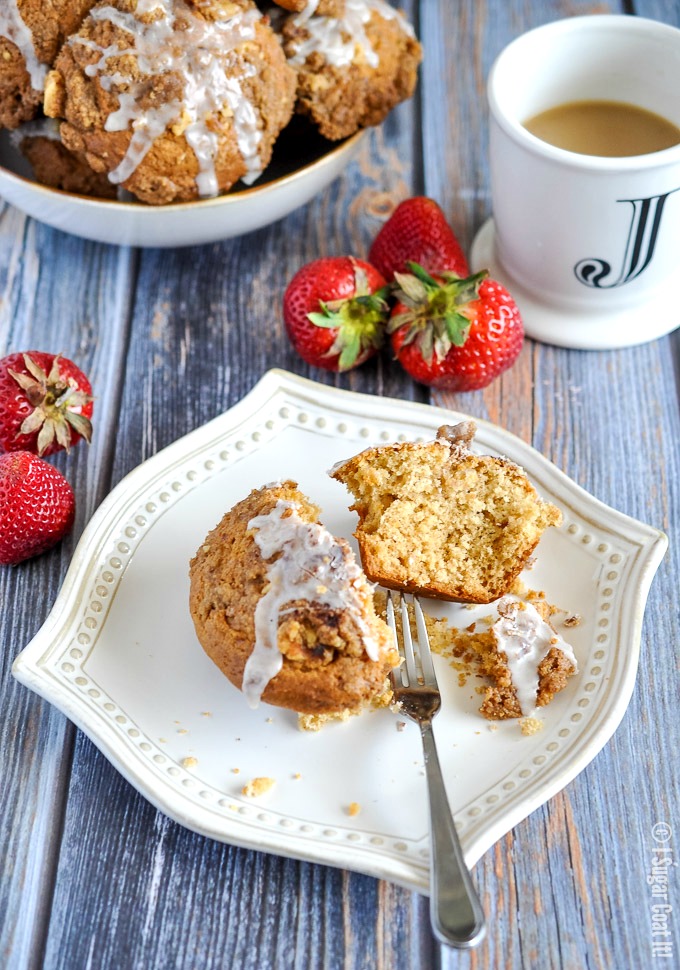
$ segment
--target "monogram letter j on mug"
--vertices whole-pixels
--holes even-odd
[[[618,15],[592,15],[553,22],[516,38],[497,58],[489,78],[491,187],[493,218],[483,226],[474,242],[471,261],[475,269],[489,267],[512,293],[521,310],[527,334],[542,341],[569,347],[591,349],[623,347],[651,340],[669,332],[680,324],[676,295],[680,289],[680,30],[655,21]]]

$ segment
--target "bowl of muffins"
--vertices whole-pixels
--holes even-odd
[[[422,50],[408,21],[386,0],[280,0],[276,3],[231,0],[53,0],[48,9],[37,0],[6,0],[0,11],[0,196],[24,212],[58,229],[102,242],[142,246],[179,246],[206,243],[255,230],[282,217],[310,199],[338,176],[352,158],[366,129],[381,123],[392,109],[413,94]]]

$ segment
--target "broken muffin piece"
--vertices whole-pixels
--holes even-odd
[[[293,481],[286,481],[255,490],[226,514],[192,559],[190,567],[190,608],[196,632],[205,651],[235,686],[242,690],[252,707],[261,700],[305,714],[329,714],[358,709],[382,693],[388,671],[399,662],[389,628],[375,613],[372,590],[346,542],[335,538],[318,522],[319,508],[306,498]]]
[[[490,606],[488,613],[481,614],[481,607],[458,607],[466,610],[466,614],[457,613],[457,623],[451,626],[446,618],[434,618],[426,615],[426,623],[433,652],[445,657],[458,673],[459,686],[466,686],[470,677],[481,678],[484,683],[474,689],[484,698],[479,712],[489,720],[519,719],[523,734],[534,733],[542,727],[542,722],[536,715],[537,710],[549,704],[579,670],[573,647],[559,634],[554,624],[555,615],[565,612],[547,602],[543,593],[527,590],[506,595]],[[468,610],[473,610],[476,618],[467,624]]]
[[[331,477],[345,485],[355,498],[352,508],[359,514],[357,537],[362,564],[369,579],[385,586],[437,598],[487,604],[508,592],[530,557],[545,529],[562,521],[559,509],[542,500],[520,467],[506,459],[472,453],[469,446],[476,430],[474,422],[464,422],[453,427],[441,426],[434,441],[422,443],[406,442],[370,448],[331,469]]]
[[[572,648],[557,632],[550,622],[548,605],[539,601],[528,602],[509,594],[496,603],[497,618],[489,630],[470,638],[470,645],[477,656],[478,671],[491,681],[479,712],[488,719],[532,718],[536,709],[550,703],[555,695],[566,687],[569,678],[577,672],[578,665]]]

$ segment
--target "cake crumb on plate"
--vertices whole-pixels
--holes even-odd
[[[266,793],[272,789],[276,783],[275,779],[267,777],[256,777],[247,783],[242,789],[242,794],[251,797],[258,797]]]
[[[534,717],[522,717],[519,721],[521,732],[524,736],[531,736],[539,732],[543,729],[544,725],[543,721],[541,719]]]

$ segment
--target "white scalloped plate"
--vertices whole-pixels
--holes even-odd
[[[57,706],[87,734],[131,784],[163,812],[194,831],[229,843],[356,870],[427,891],[427,799],[418,729],[410,723],[398,730],[399,717],[384,709],[311,733],[299,731],[292,713],[263,705],[254,712],[205,656],[196,639],[188,610],[188,560],[224,512],[252,489],[277,478],[292,477],[324,510],[324,522],[335,534],[350,537],[356,522],[344,489],[325,474],[332,464],[371,444],[398,439],[431,438],[439,425],[465,416],[431,407],[337,390],[273,370],[234,408],[157,454],[127,476],[106,499],[85,530],[53,610],[41,630],[15,661],[13,675]],[[491,844],[573,779],[606,743],[622,718],[634,685],[644,605],[651,580],[668,544],[664,534],[608,508],[578,487],[531,447],[493,425],[478,420],[477,450],[507,456],[523,466],[542,494],[564,510],[564,525],[545,534],[527,584],[545,590],[549,600],[583,616],[583,623],[568,631],[581,671],[543,713],[544,730],[524,737],[514,721],[491,726],[477,714],[480,698],[442,658],[436,657],[445,708],[434,722],[443,769],[468,863],[472,865]],[[255,800],[240,794],[245,782],[259,775],[277,779],[269,794]],[[458,606],[431,604],[439,615]],[[352,801],[362,806],[358,815],[348,814]]]

